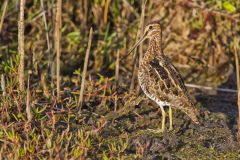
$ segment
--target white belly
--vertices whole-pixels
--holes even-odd
[[[143,79],[139,78],[138,77],[139,83],[143,91],[147,97],[156,102],[159,106],[163,107],[164,106],[170,106],[171,104],[165,101],[162,101],[155,96],[154,95],[154,94],[149,93],[146,88],[147,86],[143,84],[142,80]]]

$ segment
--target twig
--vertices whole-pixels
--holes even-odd
[[[43,10],[38,12],[31,20],[28,21],[31,23],[32,23],[36,21],[42,17],[43,16],[50,13],[52,8],[55,12],[56,6],[51,4],[51,7],[50,5],[49,7],[47,3],[48,8],[46,11],[44,7],[44,12]]]
[[[119,61],[120,53],[118,49],[117,54],[117,56],[115,68],[115,87],[116,91],[117,91],[119,80]],[[114,106],[114,111],[118,110],[117,109],[117,94],[115,95]]]
[[[144,33],[144,24],[145,12],[145,8],[147,1],[148,0],[142,0],[142,10],[141,15],[141,19],[140,23],[141,21],[141,25],[140,34],[143,35]],[[143,56],[143,46],[144,45],[140,44],[139,49],[139,65],[141,61]],[[138,85],[137,90],[138,94],[140,91],[140,85]]]
[[[137,70],[136,60],[137,58],[137,54],[134,54],[134,63],[132,69],[132,76],[130,86],[130,91],[128,92],[132,93],[134,89],[135,81],[136,75],[135,77]]]
[[[237,136],[239,142],[240,140],[240,79],[239,64],[239,57],[238,53],[239,47],[239,40],[235,38],[234,41],[234,55],[235,59],[236,71],[237,84],[238,94],[238,103],[237,101],[238,107],[238,129]]]
[[[41,73],[41,82],[40,83],[42,87],[43,91],[43,95],[47,98],[51,97],[50,96],[50,95],[48,87],[46,78],[47,76],[47,71],[45,70],[44,69]]]
[[[104,13],[104,17],[103,18],[104,24],[107,24],[107,19],[108,21],[107,17],[108,19],[108,14],[110,2],[112,0],[106,0],[105,4]]]
[[[47,44],[47,51],[49,58],[50,56],[50,46],[49,33],[47,24],[46,15],[45,9],[44,6],[43,0],[40,0],[42,11],[42,16],[44,24],[45,29],[45,33]]]
[[[20,11],[18,25],[18,51],[20,55],[20,63],[18,68],[19,74],[19,89],[22,91],[24,91],[24,55],[25,57],[24,48],[24,14],[25,0],[20,0]]]
[[[136,75],[135,77],[137,70],[137,63],[136,65],[137,59],[137,47],[134,52],[134,64],[132,70],[132,77],[130,87],[130,94],[133,91],[135,83],[135,81]],[[137,42],[139,38],[143,31],[144,22],[145,8],[145,4],[144,0],[142,0],[142,9],[140,22],[139,24],[140,26],[137,32],[136,42],[135,43]],[[142,48],[142,44],[140,44],[140,48]],[[137,89],[140,90],[140,88]],[[140,62],[140,57],[139,60]]]
[[[131,96],[133,97],[128,97],[130,98],[126,100],[124,106],[120,106],[122,107],[116,112],[111,112],[105,115],[103,119],[107,120],[108,121],[112,121],[122,116],[127,114],[135,109],[135,106],[139,105],[143,100],[146,100],[146,98],[139,96]]]
[[[57,67],[56,66],[57,74],[57,99],[60,100],[60,85],[61,81],[60,72],[60,64],[61,48],[60,42],[61,40],[61,23],[62,7],[62,0],[57,0],[57,7],[55,23],[55,51],[57,55],[56,57],[56,61]]]
[[[8,3],[8,0],[5,0],[3,6],[3,12],[1,17],[0,26],[0,33],[1,33],[4,20],[5,16]]]
[[[230,89],[224,88],[218,88],[206,86],[204,86],[193,84],[186,84],[184,85],[191,88],[195,88],[209,90],[214,90],[222,92],[235,93],[237,93],[237,90]]]
[[[30,77],[31,73],[30,71],[28,75],[28,79],[27,94],[27,98],[26,107],[26,111],[28,122],[31,122],[32,118],[31,110],[30,105],[30,93],[31,95],[30,90]]]
[[[88,40],[88,44],[87,48],[84,62],[84,66],[82,75],[81,86],[80,92],[78,105],[79,107],[79,111],[80,111],[82,107],[83,97],[84,87],[86,75],[87,70],[88,62],[90,51],[92,40],[92,34],[93,32],[92,27],[91,27]]]
[[[86,26],[87,25],[88,11],[88,3],[89,1],[88,0],[84,0],[83,4],[84,2],[84,14],[83,25]]]
[[[5,97],[6,93],[6,84],[4,74],[1,74],[1,84],[2,92],[2,96]]]
[[[40,0],[42,11],[42,16],[44,24],[45,30],[45,35],[47,43],[47,51],[46,51],[48,55],[48,64],[50,68],[50,71],[51,83],[53,83],[53,78],[54,76],[52,70],[53,66],[53,62],[51,56],[51,48],[52,44],[50,47],[49,31],[46,18],[46,13],[44,5],[43,0]],[[47,76],[47,73],[46,74]],[[46,80],[46,77],[45,78]]]
[[[7,118],[9,116],[8,111],[8,106],[7,108],[8,102],[7,104],[4,100],[6,96],[6,83],[5,79],[4,74],[1,74],[1,82],[2,96],[2,103],[0,103],[1,106],[2,104],[2,108],[5,108],[5,113],[7,113]]]

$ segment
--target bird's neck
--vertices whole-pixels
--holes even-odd
[[[144,57],[145,58],[151,59],[157,56],[164,56],[164,55],[161,48],[162,47],[161,44],[161,40],[160,35],[158,36],[156,36],[150,39],[149,44],[148,50],[147,51]]]

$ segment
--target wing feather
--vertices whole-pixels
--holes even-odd
[[[172,65],[166,57],[155,57],[150,63],[153,69],[157,74],[160,79],[161,80],[165,82],[166,86],[170,86],[166,88],[170,89],[169,90],[169,92],[172,88],[172,93],[177,87],[178,89],[177,93],[182,92],[184,92],[184,94],[187,94],[187,89],[181,76],[177,69]],[[168,85],[166,85],[170,83],[172,84]]]

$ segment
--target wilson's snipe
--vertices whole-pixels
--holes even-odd
[[[138,77],[140,85],[145,94],[152,100],[156,102],[160,106],[162,113],[162,128],[155,132],[160,132],[164,131],[165,125],[165,115],[164,106],[169,106],[169,121],[170,125],[169,129],[172,130],[172,111],[171,106],[181,110],[184,112],[197,124],[200,122],[198,121],[199,109],[195,108],[188,94],[187,90],[181,77],[179,73],[176,69],[171,63],[169,59],[161,51],[161,43],[160,45],[161,37],[161,25],[155,22],[147,25],[145,29],[143,37],[139,40],[129,52],[129,53],[133,51],[136,47],[146,39],[149,39],[149,46],[140,64],[138,73]]]

